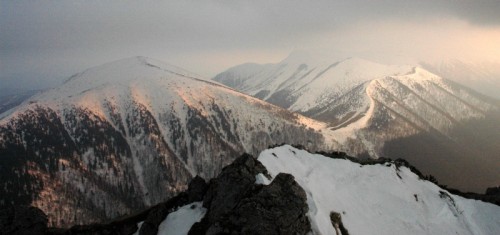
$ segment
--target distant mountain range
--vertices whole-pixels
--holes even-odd
[[[499,184],[498,170],[500,166],[500,143],[500,102],[450,80],[445,79],[418,66],[388,66],[356,58],[351,58],[339,61],[322,60],[303,53],[294,53],[280,63],[260,65],[256,64],[245,64],[233,67],[214,77],[214,80],[266,101],[329,124],[328,129],[333,132],[334,139],[340,142],[343,150],[358,157],[373,157],[406,158],[424,171],[435,176],[446,184],[468,190],[482,191],[485,187]]]
[[[209,80],[177,67],[144,57],[133,57],[91,68],[73,76],[60,86],[19,100],[0,115],[0,206],[17,205],[30,205],[38,207],[47,214],[51,227],[103,221],[139,211],[166,200],[186,189],[189,181],[198,174],[207,179],[217,176],[223,168],[244,152],[255,155],[272,145],[285,143],[303,146],[311,151],[344,151],[359,158],[406,158],[426,174],[433,174],[442,183],[465,190],[480,191],[500,183],[498,176],[500,144],[500,105],[498,101],[430,72],[421,66],[388,66],[356,58],[334,61],[323,60],[300,53],[294,53],[278,64],[247,64],[234,67]]]

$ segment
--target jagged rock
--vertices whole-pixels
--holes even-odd
[[[215,179],[211,180],[207,193],[204,199],[204,207],[208,208],[207,214],[199,223],[195,223],[188,234],[305,234],[311,230],[310,224],[306,214],[308,210],[306,195],[304,191],[295,181],[293,176],[286,174],[278,174],[269,186],[255,185],[255,175],[260,173],[267,174],[265,167],[248,154],[244,154],[230,165],[223,169],[220,175]]]
[[[44,234],[47,229],[47,224],[48,220],[46,215],[39,209],[35,207],[26,207],[22,206],[20,207],[8,207],[4,209],[0,210],[0,233],[5,234],[17,234],[21,235],[26,234],[26,235],[35,234]]]
[[[276,176],[273,182],[268,186],[257,186],[251,194],[240,201],[235,208],[228,213],[222,216],[212,225],[208,229],[206,234],[305,234],[312,230],[306,214],[308,210],[307,200],[305,192],[295,181],[293,176],[285,173]]]
[[[203,206],[208,209],[206,218],[209,218],[209,222],[212,223],[215,218],[232,210],[236,205],[247,193],[255,183],[255,176],[260,173],[267,173],[266,168],[252,156],[248,154],[243,154],[232,163],[224,168],[217,178],[211,180],[210,184],[204,199]]]
[[[206,193],[208,186],[205,180],[199,176],[197,176],[193,178],[189,184],[187,192],[188,196],[188,199],[189,203],[198,201],[202,201],[205,193]]]
[[[342,222],[341,214],[333,211],[330,214],[330,219],[332,224],[335,229],[337,235],[349,235],[348,231],[347,230],[344,226]]]

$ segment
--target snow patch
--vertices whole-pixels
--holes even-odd
[[[139,235],[139,233],[143,223],[144,223],[144,221],[140,221],[142,222],[137,223],[137,226],[138,228],[136,232],[131,235]]]
[[[200,221],[204,216],[206,212],[206,208],[203,207],[203,202],[195,202],[184,206],[175,211],[170,213],[167,217],[159,226],[158,235],[186,235],[189,231],[193,224]]]
[[[269,185],[271,182],[264,174],[260,173],[255,176],[256,180],[255,184],[265,185]]]

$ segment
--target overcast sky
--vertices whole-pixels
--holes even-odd
[[[470,61],[500,61],[500,0],[438,0],[292,1],[288,0],[274,1],[122,1],[20,1],[0,0],[0,88],[11,87],[47,87],[89,67],[119,59],[139,55],[155,58],[186,69],[206,77],[211,77],[231,66],[247,62],[267,63],[280,61],[294,50],[316,51],[341,56],[361,57],[385,63],[406,63],[413,60],[437,60],[445,58],[458,58]]]

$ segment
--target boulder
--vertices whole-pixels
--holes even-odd
[[[260,173],[268,175],[267,171],[264,166],[250,155],[244,154],[222,170],[221,174],[210,182],[204,201],[204,207],[208,209],[206,214],[202,221],[195,223],[188,234],[305,234],[312,230],[306,214],[308,210],[306,193],[297,183],[292,175],[282,173],[277,175],[270,185],[255,185],[255,176]]]

